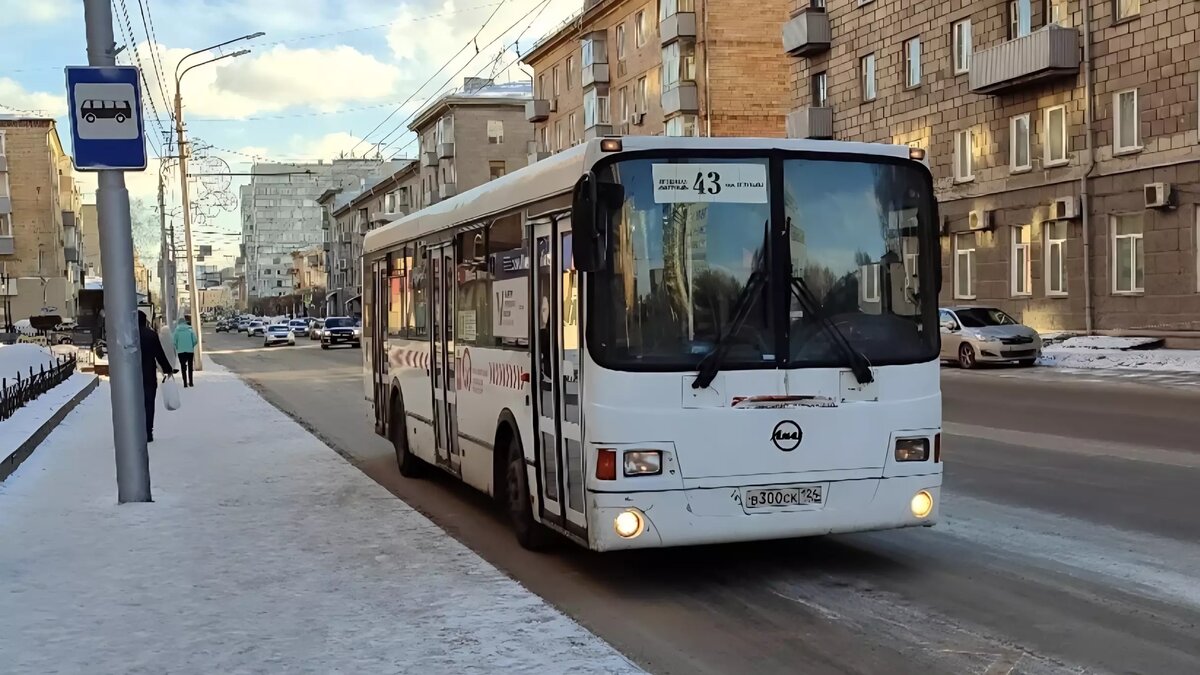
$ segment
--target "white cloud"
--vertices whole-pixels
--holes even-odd
[[[34,23],[52,23],[73,14],[72,4],[67,0],[0,0],[0,16],[5,17],[6,22],[19,23],[25,22]]]
[[[65,96],[61,94],[53,94],[41,92],[28,92],[17,81],[4,77],[0,77],[0,102],[6,106],[24,113],[58,117],[66,115],[67,107]],[[13,110],[0,109],[0,113],[13,112]]]

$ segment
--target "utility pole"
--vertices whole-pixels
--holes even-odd
[[[123,170],[103,170],[98,172],[97,209],[107,316],[106,332],[108,336],[112,408],[119,503],[151,501],[150,480],[142,386],[141,347],[138,327],[130,203]],[[115,48],[110,0],[84,0],[84,15],[89,66],[115,66]]]
[[[161,239],[160,254],[160,294],[163,306],[164,318],[167,326],[173,326],[176,319],[171,292],[172,290],[170,280],[172,271],[171,258],[167,237],[163,170],[160,162],[158,186],[158,202],[160,217],[160,235]]]
[[[203,330],[198,304],[199,293],[196,281],[194,255],[192,241],[190,204],[188,187],[187,164],[188,146],[185,142],[183,134],[182,101],[179,84],[181,79],[177,78],[175,96],[175,116],[177,143],[179,150],[179,168],[181,187],[182,213],[184,228],[188,285],[189,291],[189,308],[196,337],[196,344],[194,358],[194,369],[203,371],[202,350]]]

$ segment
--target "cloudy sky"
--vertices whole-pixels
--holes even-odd
[[[331,159],[343,155],[415,156],[416,147],[402,122],[431,99],[458,86],[465,76],[494,75],[500,82],[530,77],[518,61],[519,54],[579,9],[583,0],[113,0],[117,43],[128,46],[118,61],[142,66],[150,87],[143,93],[147,133],[154,136],[149,169],[126,177],[133,198],[155,199],[158,166],[153,150],[164,151],[160,129],[170,132],[175,64],[189,52],[260,30],[267,35],[226,49],[251,48],[251,54],[192,69],[183,82],[184,116],[192,140],[207,144],[236,171],[248,171],[254,156],[266,161]],[[87,64],[81,0],[0,0],[0,101],[0,113],[39,111],[59,119],[59,134],[69,147],[63,66]],[[232,213],[216,218],[212,227],[236,231],[238,218]],[[94,191],[94,176],[83,177],[85,193]],[[244,178],[234,178],[233,193]]]

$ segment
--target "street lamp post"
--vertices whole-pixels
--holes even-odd
[[[220,43],[185,55],[176,66],[175,83],[175,116],[177,143],[179,150],[179,167],[187,259],[187,274],[189,290],[189,305],[197,340],[194,365],[196,370],[203,370],[202,352],[203,330],[198,305],[198,287],[196,281],[194,253],[192,243],[191,222],[187,170],[187,160],[188,150],[184,140],[182,101],[180,87],[182,78],[192,69],[227,58],[234,58],[247,54],[251,50],[245,49],[218,56],[187,67],[181,73],[179,67],[189,58],[235,42],[252,39],[263,36],[264,32],[257,32]]]

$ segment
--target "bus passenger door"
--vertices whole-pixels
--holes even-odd
[[[540,474],[538,480],[544,517],[582,536],[586,536],[584,465],[581,437],[578,379],[578,323],[574,305],[573,279],[577,278],[570,264],[570,225],[567,219],[533,224],[530,257],[533,264],[534,352],[532,381],[535,385],[537,431],[535,439]]]
[[[461,464],[457,440],[455,380],[454,323],[455,275],[454,250],[452,245],[428,247],[430,290],[432,302],[431,351],[435,453],[437,463],[445,466],[455,473],[459,472]]]
[[[394,298],[388,275],[388,261],[374,262],[372,278],[372,303],[369,317],[365,317],[363,336],[369,350],[375,418],[375,425],[377,432],[383,432],[386,427],[389,403],[388,397],[390,385],[388,374],[387,347],[386,343],[389,332],[388,318],[391,304]],[[400,283],[398,277],[394,283]]]

